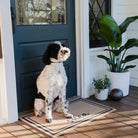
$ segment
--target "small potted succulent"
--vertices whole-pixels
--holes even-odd
[[[107,100],[108,98],[108,93],[110,85],[111,84],[109,78],[107,78],[106,74],[104,78],[97,79],[97,81],[94,77],[93,82],[93,84],[95,88],[95,98],[99,100]]]

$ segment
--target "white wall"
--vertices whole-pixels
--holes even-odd
[[[128,1],[128,5],[126,5],[126,8],[128,12],[127,11],[128,15],[128,16],[132,16],[137,15],[138,17],[138,1],[136,0],[130,0],[132,1],[126,0]],[[132,38],[137,38],[138,40],[138,20],[136,21],[129,26],[127,32],[127,39]],[[136,60],[131,63],[137,66],[133,69],[131,71],[130,84],[134,86],[138,86],[138,60]],[[130,54],[137,54],[138,56],[138,48],[134,48],[130,50],[129,53]],[[133,9],[134,10],[129,10],[129,9]]]
[[[0,124],[2,124],[2,101],[0,101]],[[3,73],[2,68],[2,60],[0,58],[0,78],[2,78],[2,71]],[[1,86],[1,80],[3,79],[0,79],[0,100],[1,98],[2,89]]]
[[[135,16],[137,15],[138,17],[138,0],[113,0],[113,6],[114,4],[113,11],[113,15],[116,20],[118,23],[119,24],[123,22],[121,21],[124,21],[127,17],[131,16]],[[123,35],[123,43],[127,41],[130,38],[137,38],[138,40],[138,19],[137,21],[131,24],[130,25],[128,28],[127,32]],[[137,65],[136,68],[129,70],[131,71],[130,80],[130,85],[134,86],[138,86],[138,60],[136,60],[132,62],[132,64]],[[133,48],[128,51],[128,54],[138,54],[138,48]]]
[[[90,72],[90,76],[89,74],[90,80],[90,86],[89,95],[95,94],[94,93],[94,88],[92,82],[94,77],[95,79],[100,78],[105,76],[107,68],[108,68],[108,66],[104,60],[102,59],[97,58],[97,55],[106,55],[106,52],[102,51],[105,49],[103,48],[91,48],[89,52],[90,58],[90,70],[89,68]]]

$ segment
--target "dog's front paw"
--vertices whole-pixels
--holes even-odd
[[[52,122],[52,118],[46,118],[46,122],[51,123]]]
[[[38,117],[42,117],[43,113],[40,111],[35,111],[35,116]]]
[[[66,116],[64,117],[69,118],[73,118],[73,115],[69,113],[64,115]]]
[[[55,112],[60,113],[64,112],[63,111],[61,108],[57,108],[55,111]]]

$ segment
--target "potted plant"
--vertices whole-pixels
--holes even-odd
[[[95,98],[99,100],[104,100],[108,99],[108,93],[110,85],[110,82],[109,77],[108,79],[106,75],[103,79],[101,78],[96,80],[94,77],[93,82],[93,84],[95,88]]]
[[[138,19],[138,16],[129,17],[120,25],[118,25],[114,19],[109,15],[104,15],[101,20],[98,21],[100,29],[99,35],[105,40],[108,46],[105,50],[106,51],[108,51],[109,55],[108,57],[104,55],[98,55],[98,58],[101,58],[105,60],[109,66],[109,71],[107,72],[107,76],[109,77],[111,84],[111,89],[116,88],[118,88],[122,90],[123,92],[123,96],[127,96],[129,93],[129,74],[130,74],[128,69],[133,68],[137,65],[128,65],[127,63],[133,60],[138,59],[138,55],[126,55],[127,50],[128,50],[133,47],[138,47],[138,39],[134,38],[130,39],[123,45],[122,44],[122,34],[126,31],[129,24],[133,22]]]

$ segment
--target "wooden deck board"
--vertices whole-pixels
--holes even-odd
[[[62,138],[78,138],[76,137],[83,138],[138,138],[138,88],[136,87],[130,87],[130,95],[126,97],[125,97],[120,101],[116,101],[116,102],[109,99],[106,101],[97,101],[92,95],[89,99],[93,101],[95,101],[105,105],[113,107],[117,109],[116,111],[105,116],[97,120],[91,122],[84,126],[82,126],[63,135],[59,137]],[[16,137],[23,138],[41,138],[41,137],[45,138],[49,138],[51,137],[47,135],[34,128],[19,120],[19,121],[16,122],[11,124],[1,126],[0,129],[0,138],[12,138]]]
[[[7,125],[3,126],[2,125],[2,129],[3,129],[12,135],[19,138],[23,138],[25,137],[28,138],[26,137],[30,138],[32,137],[33,138],[38,138],[39,136],[31,131],[31,129],[29,130],[24,127],[23,126],[18,124],[19,123],[14,123],[10,124]]]
[[[14,136],[10,133],[1,128],[0,129],[0,138],[14,138],[16,136]]]

